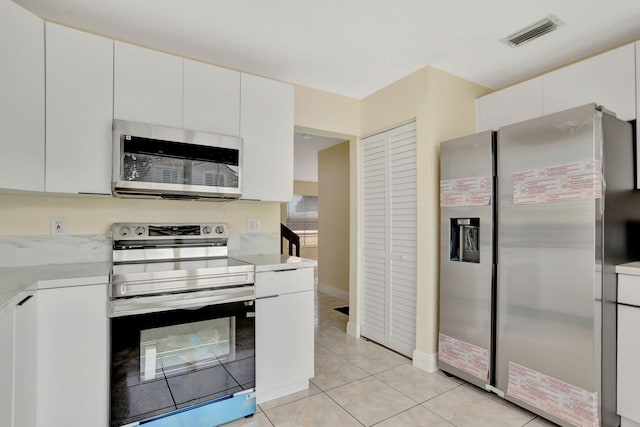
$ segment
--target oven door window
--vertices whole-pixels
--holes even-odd
[[[196,310],[180,310],[116,318],[112,319],[111,342],[111,426],[121,426],[253,388],[255,384],[254,339],[254,301],[246,301],[210,306]]]
[[[179,325],[175,325],[148,329],[140,331],[140,371],[141,381],[150,381],[167,376],[178,375],[182,373],[235,360],[235,317],[219,318]]]

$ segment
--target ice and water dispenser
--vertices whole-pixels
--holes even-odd
[[[479,237],[480,231],[480,218],[450,218],[450,260],[454,261],[476,263],[480,263]]]

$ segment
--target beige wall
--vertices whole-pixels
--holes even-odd
[[[262,223],[262,232],[272,233],[279,232],[279,203],[272,203],[235,201],[227,202],[177,201],[105,198],[73,197],[57,197],[41,195],[0,195],[0,235],[50,235],[50,217],[66,217],[67,234],[110,234],[112,222],[187,222],[191,221],[224,222],[229,223],[229,233],[234,234],[247,232],[247,218],[260,218]]]
[[[296,86],[295,91],[295,131],[317,135],[336,138],[342,138],[348,141],[349,147],[349,187],[355,191],[350,191],[349,208],[349,224],[357,224],[358,211],[356,186],[358,181],[357,156],[357,143],[360,132],[361,100],[346,97],[300,86]],[[349,330],[352,335],[356,335],[357,301],[357,284],[358,260],[357,256],[358,240],[357,228],[353,226],[349,229],[349,289],[349,305],[354,309],[354,315],[350,316],[350,322]],[[323,265],[319,263],[318,270],[326,268],[333,268],[329,265]]]
[[[334,288],[338,292],[327,292],[331,294],[348,296],[349,292],[350,241],[349,236],[350,229],[349,206],[350,201],[349,176],[350,171],[349,158],[349,142],[345,142],[318,152],[318,167],[319,219],[318,284],[321,289],[325,287]]]
[[[475,99],[491,91],[488,89],[431,67],[425,67],[362,100],[361,135],[368,135],[415,119],[417,124],[418,238],[417,257],[418,261],[416,351],[428,354],[437,353],[439,264],[439,143],[450,138],[473,133],[475,129]]]
[[[360,124],[360,101],[356,99],[329,93],[301,86],[295,86],[295,114],[294,122],[297,127],[310,129],[311,133],[323,136],[333,136],[332,134],[350,135],[358,135]],[[320,132],[312,132],[315,131],[327,131],[331,134],[324,134]]]

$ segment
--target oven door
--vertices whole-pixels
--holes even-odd
[[[254,352],[255,334],[253,286],[227,290],[214,296],[201,292],[113,300],[111,310],[111,393],[110,426],[147,424],[151,426],[195,425],[194,417],[203,420],[203,427],[217,424],[255,413],[255,365]]]

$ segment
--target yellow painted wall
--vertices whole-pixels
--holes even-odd
[[[416,351],[434,355],[437,351],[439,264],[439,145],[444,140],[473,133],[475,129],[475,99],[491,90],[431,67],[425,67],[369,96],[362,100],[361,135],[367,135],[390,128],[414,119],[417,125],[417,158],[418,198],[417,203],[418,228],[417,257],[418,261],[417,282],[417,310]]]
[[[349,206],[350,200],[349,178],[350,170],[349,142],[345,142],[318,152],[318,172],[319,214],[318,285],[339,289],[338,295],[349,295],[350,242],[349,238],[350,228]]]
[[[50,217],[66,217],[67,234],[81,235],[86,234],[110,234],[113,222],[224,222],[229,223],[229,234],[243,233],[247,232],[247,218],[260,218],[262,222],[262,232],[271,233],[279,232],[279,203],[273,203],[234,201],[224,202],[175,201],[131,199],[75,197],[58,197],[42,195],[0,195],[0,236],[16,235],[50,235]]]
[[[309,128],[313,134],[324,136],[333,136],[314,131],[328,131],[335,134],[350,135],[358,135],[360,124],[360,101],[356,99],[329,93],[301,86],[295,86],[295,111],[294,122],[297,128]]]
[[[349,305],[353,311],[349,323],[349,330],[351,334],[356,335],[357,301],[358,259],[357,255],[358,245],[357,220],[358,210],[356,189],[358,180],[357,155],[357,144],[360,133],[361,101],[357,99],[342,96],[300,86],[295,87],[295,131],[317,135],[336,138],[342,138],[348,141],[349,151],[349,171],[348,182],[342,184],[351,188],[349,199],[349,221],[352,225],[349,230]],[[333,267],[319,262],[318,269],[319,276],[325,270]]]

